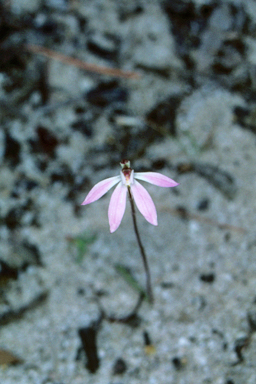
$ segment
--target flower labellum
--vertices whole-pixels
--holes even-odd
[[[96,184],[91,190],[81,205],[87,205],[99,199],[111,189],[115,185],[118,183],[111,197],[108,211],[108,215],[110,227],[110,232],[112,233],[117,230],[122,220],[126,206],[126,200],[128,188],[130,189],[133,198],[139,210],[146,220],[153,225],[157,225],[157,215],[155,206],[148,192],[137,180],[141,180],[162,187],[174,187],[178,185],[178,183],[168,177],[156,172],[143,172],[135,173],[130,167],[130,161],[124,159],[121,163],[122,169],[119,176],[116,176],[105,179]]]

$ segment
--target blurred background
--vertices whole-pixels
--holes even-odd
[[[256,2],[252,0],[6,0],[0,2],[0,383],[19,384],[142,383],[255,384],[256,317],[255,240],[256,96]],[[136,172],[151,171],[163,173],[181,184],[171,189],[145,185],[156,204],[159,226],[153,227],[138,213],[138,224],[150,265],[155,302],[151,307],[146,300],[135,306],[145,284],[145,276],[134,234],[129,205],[118,231],[110,235],[107,214],[111,192],[92,205],[80,206],[93,185],[105,178],[120,174],[120,160],[128,158]]]

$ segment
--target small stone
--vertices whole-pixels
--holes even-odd
[[[199,203],[198,202],[197,209],[200,211],[204,211],[208,209],[209,207],[209,199],[207,198],[202,199]]]
[[[88,102],[94,105],[101,107],[105,107],[109,105],[114,102],[126,102],[128,97],[128,93],[127,90],[122,87],[120,87],[116,81],[110,81],[112,82],[103,83],[99,84],[95,89],[93,89],[87,93],[87,98]]]
[[[113,375],[121,375],[125,373],[127,369],[127,365],[125,361],[121,358],[118,358],[115,362],[113,368]]]
[[[215,274],[213,273],[204,273],[206,274],[201,274],[200,276],[200,280],[206,283],[213,283],[215,279]]]
[[[55,155],[55,149],[58,144],[58,140],[56,136],[48,129],[42,126],[38,126],[36,130],[37,134],[37,138],[30,141],[31,148],[34,153],[45,153],[52,157],[56,156]]]
[[[234,346],[234,350],[237,356],[238,360],[238,362],[240,362],[244,361],[244,356],[243,358],[242,352],[244,349],[244,348],[248,346],[249,342],[249,337],[247,336],[243,337],[241,337],[235,340]]]
[[[117,39],[111,38],[103,35],[96,34],[94,35],[88,39],[87,46],[88,50],[92,53],[104,59],[111,60],[116,60],[117,56],[118,49],[117,43]]]
[[[8,161],[9,162],[11,166],[15,166],[19,164],[20,160],[20,157],[21,147],[20,143],[7,133],[5,137],[5,148],[4,159]]]
[[[180,370],[182,367],[182,363],[180,358],[178,357],[174,357],[172,360],[172,362],[176,370]]]
[[[98,358],[97,342],[96,340],[97,336],[97,328],[94,323],[90,325],[90,326],[78,329],[78,333],[79,335],[82,343],[82,347],[86,355],[87,362],[86,363],[86,368],[87,368],[89,372],[94,373],[98,370],[100,363],[99,356]]]

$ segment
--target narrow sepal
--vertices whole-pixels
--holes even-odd
[[[120,182],[115,189],[111,197],[108,211],[108,215],[110,228],[110,232],[112,233],[117,230],[122,220],[125,211],[126,205],[126,203],[127,187]]]
[[[134,183],[131,187],[131,189],[132,195],[139,210],[146,220],[153,225],[158,225],[157,220],[157,214],[155,206],[153,201],[146,189],[138,182],[134,179]]]
[[[105,194],[116,184],[120,181],[120,176],[113,176],[115,177],[108,178],[104,180],[101,181],[94,186],[88,194],[85,199],[81,205],[86,205],[91,203],[97,200],[103,196]]]
[[[180,184],[178,183],[166,176],[159,173],[153,172],[140,172],[138,173],[134,173],[134,178],[145,181],[152,184],[162,187],[174,187]]]

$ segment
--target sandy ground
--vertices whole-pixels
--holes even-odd
[[[0,214],[0,383],[9,384],[135,384],[139,383],[160,384],[254,384],[256,380],[256,282],[255,251],[256,129],[255,120],[256,6],[254,0],[240,1],[111,1],[13,0],[1,5],[0,72]],[[145,274],[133,230],[131,214],[128,203],[122,223],[115,233],[110,234],[107,213],[111,191],[92,205],[80,206],[92,186],[104,178],[119,175],[121,158],[129,158],[135,171],[158,171],[180,183],[177,188],[161,188],[142,182],[154,200],[158,214],[158,227],[151,226],[137,211],[138,225],[149,262],[155,301],[153,306],[145,300],[136,312],[134,322],[111,321],[110,317],[121,318],[132,313],[138,299],[138,291],[126,281],[117,265],[122,266],[144,288]],[[83,70],[74,63],[48,57],[57,53],[105,68],[100,73]],[[121,69],[117,75],[106,74],[106,68]],[[82,347],[81,328],[86,334],[85,341],[89,347]],[[49,49],[36,53],[31,44]]]

